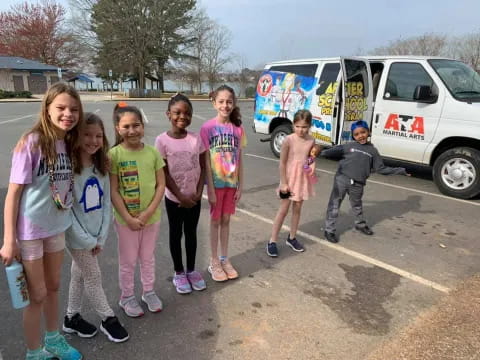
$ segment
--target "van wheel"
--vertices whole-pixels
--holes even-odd
[[[279,158],[280,157],[281,147],[286,137],[287,136],[292,133],[292,129],[291,125],[283,124],[281,125],[276,127],[272,133],[270,140],[270,143],[271,149],[274,155]]]
[[[450,149],[441,154],[436,160],[433,167],[433,178],[437,186],[442,193],[451,196],[464,199],[469,199],[476,196],[480,193],[480,151],[476,149],[467,147],[459,147]]]

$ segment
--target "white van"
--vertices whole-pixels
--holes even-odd
[[[300,109],[309,109],[313,116],[312,134],[320,144],[330,146],[351,141],[350,126],[352,121],[363,119],[369,123],[371,128],[371,140],[383,157],[393,159],[432,166],[434,181],[442,193],[459,198],[472,198],[480,193],[480,75],[463,62],[437,57],[398,56],[377,56],[352,58],[326,58],[272,62],[268,64],[259,79],[256,92],[253,128],[255,132],[270,135],[269,139],[273,153],[278,157],[284,137],[292,132],[293,114]]]

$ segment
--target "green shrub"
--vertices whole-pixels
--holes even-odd
[[[27,91],[8,91],[0,89],[0,99],[17,98],[31,98],[32,96],[31,92]]]
[[[245,93],[247,98],[252,98],[254,97],[256,92],[256,88],[252,86],[250,86],[246,88]]]

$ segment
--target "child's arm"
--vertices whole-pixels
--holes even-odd
[[[190,198],[183,195],[173,179],[170,174],[167,160],[165,159],[164,158],[165,165],[163,169],[164,169],[165,182],[167,188],[173,193],[180,203],[180,206],[186,208],[190,208],[194,206],[195,205],[195,201],[194,201]]]
[[[145,210],[140,213],[138,217],[142,222],[145,225],[151,217],[155,212],[159,206],[164,194],[165,188],[165,177],[164,172],[162,167],[156,171],[156,182],[155,193],[153,198],[151,202]]]
[[[213,181],[213,177],[210,160],[210,154],[208,150],[205,153],[205,170],[206,172],[207,184],[208,200],[211,205],[214,206],[216,202],[215,188],[214,187]]]
[[[102,225],[97,240],[97,245],[102,249],[108,236],[108,232],[110,227],[112,208],[110,199],[111,197],[109,175],[107,174],[105,178],[105,185],[103,191],[104,192],[103,197],[103,201],[102,205],[103,213]]]
[[[238,178],[237,189],[235,193],[235,200],[236,204],[240,200],[243,189],[243,153],[242,149],[239,149],[239,161],[238,174]]]
[[[280,181],[280,191],[285,193],[289,191],[290,190],[287,183],[286,171],[286,167],[288,158],[289,145],[289,141],[286,139],[283,143],[281,148],[280,159],[279,167]]]
[[[337,145],[333,147],[328,149],[325,149],[320,152],[320,156],[325,157],[339,158],[339,157],[343,156],[344,152],[344,146],[342,145]]]
[[[25,185],[21,184],[9,183],[9,185],[5,201],[4,214],[4,240],[2,248],[0,250],[0,257],[5,265],[7,266],[11,264],[14,258],[19,258],[19,250],[16,244],[16,224],[18,216],[19,205],[22,194]]]
[[[124,202],[119,190],[119,186],[118,177],[116,174],[110,173],[110,185],[111,197],[112,203],[116,210],[119,214],[124,220],[127,224],[130,229],[134,231],[139,230],[145,225],[139,218],[136,218],[131,215],[130,214],[127,209]]]
[[[201,200],[205,183],[206,171],[205,165],[206,151],[203,151],[199,156],[199,160],[201,171],[199,180],[197,186],[197,191],[194,200],[198,201]]]
[[[401,167],[389,167],[385,166],[381,157],[377,150],[376,151],[376,147],[373,156],[373,170],[377,173],[384,175],[402,175],[409,176],[411,175],[407,173],[405,168]]]

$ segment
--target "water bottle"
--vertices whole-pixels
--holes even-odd
[[[7,279],[11,296],[12,304],[15,309],[19,309],[29,305],[29,297],[26,279],[22,264],[18,263],[17,261],[13,261],[11,265],[6,267]]]

